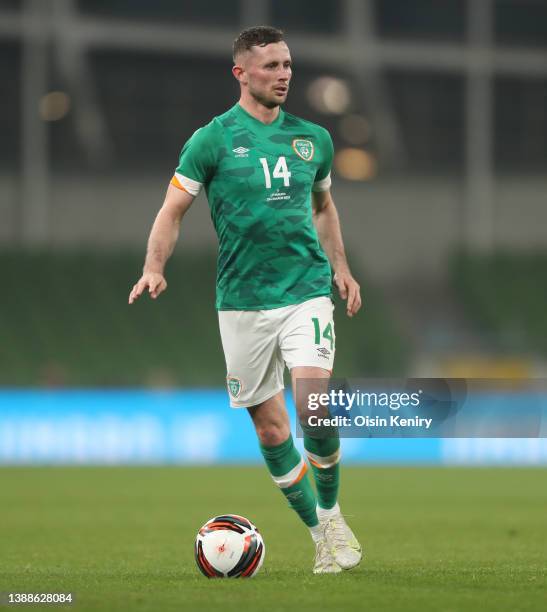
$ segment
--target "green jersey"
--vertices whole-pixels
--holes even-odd
[[[331,268],[320,243],[312,220],[311,192],[329,190],[333,148],[329,133],[322,127],[281,111],[272,124],[263,124],[237,104],[228,111],[196,131],[183,147],[173,181],[174,185],[196,195],[205,186],[213,223],[219,239],[216,298],[216,308],[220,310],[254,310],[271,309],[298,303],[331,293]]]

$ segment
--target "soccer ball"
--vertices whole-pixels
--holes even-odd
[[[257,528],[247,519],[241,516],[232,514],[228,514],[215,517],[206,522],[197,534],[195,545],[195,558],[199,569],[208,578],[229,578],[252,577],[258,572],[264,560],[265,550],[264,542]]]

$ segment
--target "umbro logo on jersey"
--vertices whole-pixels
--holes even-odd
[[[248,149],[244,147],[238,147],[232,150],[236,154],[235,157],[248,157],[249,149]]]

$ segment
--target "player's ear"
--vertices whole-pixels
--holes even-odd
[[[242,81],[243,83],[245,79],[244,74],[245,76],[245,71],[243,67],[239,65],[234,65],[232,69],[232,73],[236,79],[237,80],[241,83]]]

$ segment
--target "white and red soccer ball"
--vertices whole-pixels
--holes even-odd
[[[195,558],[199,569],[208,578],[245,578],[254,576],[259,570],[264,560],[265,548],[263,539],[257,528],[247,519],[241,516],[232,514],[227,514],[214,517],[205,523],[198,533],[195,544]]]

